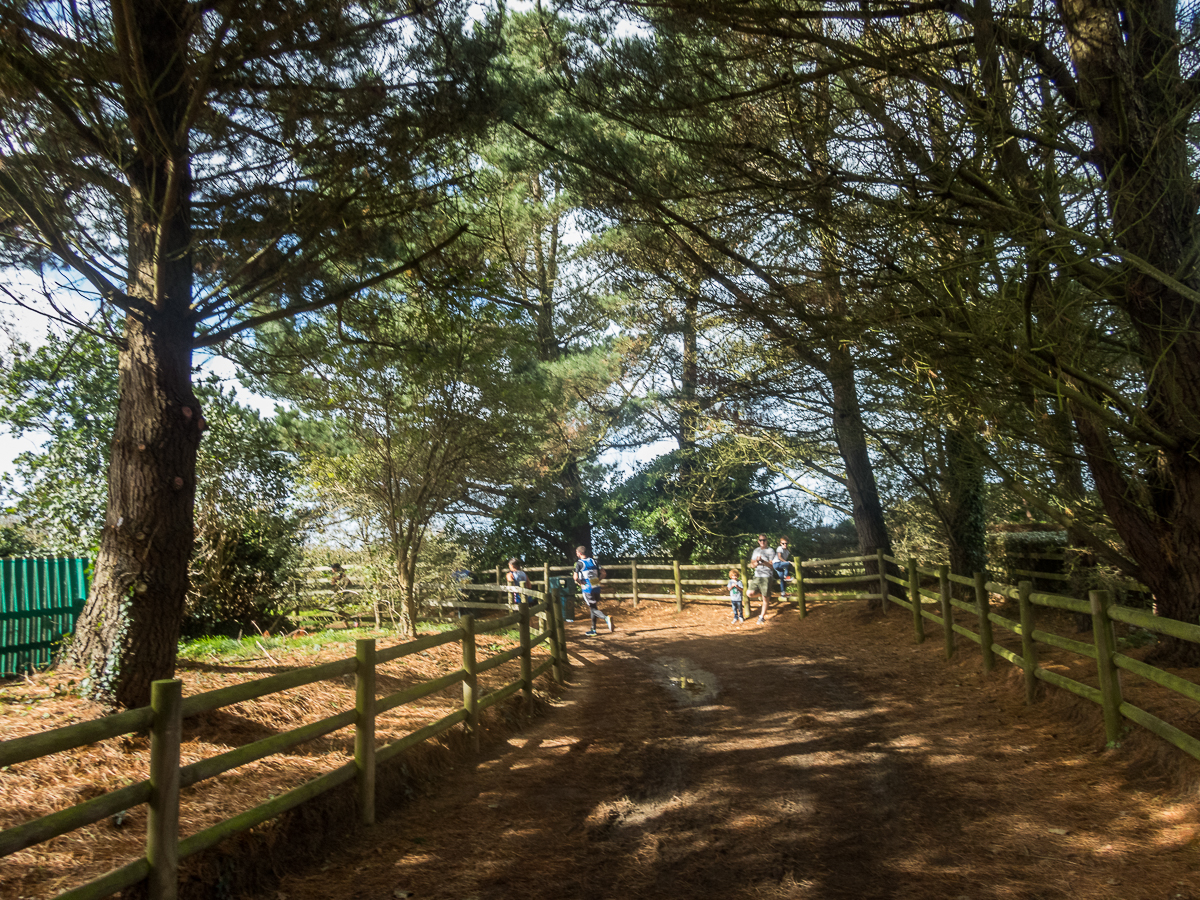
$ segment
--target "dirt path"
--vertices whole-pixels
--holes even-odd
[[[1200,836],[1195,799],[1170,798],[1148,773],[1130,775],[1127,759],[1096,746],[1093,727],[1066,726],[1045,706],[1026,709],[1011,679],[979,676],[977,655],[946,665],[933,645],[907,646],[898,616],[879,623],[846,606],[828,606],[803,621],[787,610],[762,626],[733,627],[718,607],[699,607],[676,616],[659,610],[620,611],[617,634],[583,639],[578,623],[572,635],[573,679],[548,716],[453,774],[441,787],[364,832],[318,871],[298,871],[279,887],[279,900],[425,898],[464,900],[607,898],[963,898],[1200,900]]]

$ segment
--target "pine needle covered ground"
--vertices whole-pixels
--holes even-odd
[[[1005,662],[985,678],[977,649],[963,640],[953,661],[945,662],[939,633],[914,646],[908,613],[866,614],[861,603],[817,604],[805,620],[782,608],[764,626],[731,624],[723,605],[644,604],[636,609],[611,602],[617,632],[586,639],[582,621],[571,624],[572,683],[532,725],[504,712],[493,719],[478,757],[455,737],[405,761],[412,780],[393,797],[375,828],[354,830],[352,809],[338,813],[347,838],[303,851],[296,831],[273,857],[263,856],[259,900],[504,897],[541,898],[874,898],[1004,900],[1200,900],[1200,763],[1136,728],[1118,749],[1106,749],[1099,709],[1061,691],[1044,688],[1040,703],[1026,708],[1020,674]],[[3,823],[19,821],[144,776],[147,748],[139,737],[0,772]],[[0,862],[0,896],[47,897],[140,853],[145,813],[137,809],[120,825],[109,821]],[[346,732],[186,792],[185,835],[344,761],[352,737]],[[352,685],[328,684],[217,714],[188,726],[184,762],[314,719],[352,702]],[[256,658],[192,657],[181,672],[189,693],[348,655],[353,643],[319,646],[263,644]],[[95,712],[65,690],[71,673],[58,671],[3,687],[5,737],[48,727],[57,718],[85,718]],[[1125,675],[1126,698],[1199,735],[1196,705]],[[452,645],[390,667],[379,693],[456,668],[461,661]],[[452,708],[459,698],[454,690],[384,722],[386,734],[399,736]],[[1089,664],[1047,650],[1042,664],[1090,682]],[[211,865],[184,896],[213,896]],[[1039,626],[1071,634],[1070,618]],[[1196,682],[1196,670],[1174,670]]]

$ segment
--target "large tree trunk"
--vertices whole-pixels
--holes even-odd
[[[535,232],[532,244],[536,277],[536,293],[530,310],[535,323],[536,349],[540,362],[553,362],[562,358],[564,351],[555,328],[556,297],[560,222],[554,216],[541,231]],[[552,483],[552,490],[558,493],[557,510],[565,527],[565,533],[550,540],[550,551],[569,561],[575,559],[575,548],[582,545],[592,549],[592,530],[586,502],[586,491],[583,481],[578,456],[573,447],[568,447],[559,475]],[[540,174],[530,175],[530,196],[540,203],[547,198]],[[524,276],[519,268],[514,272],[519,279]]]
[[[699,410],[697,391],[699,374],[698,319],[699,298],[694,292],[685,295],[682,319],[682,357],[681,362],[677,444],[681,452],[679,478],[681,484],[690,486],[694,483]],[[684,564],[691,563],[697,546],[695,529],[689,529],[676,548],[674,558]]]
[[[892,550],[869,451],[851,354],[844,346],[838,345],[831,351],[826,374],[831,387],[833,402],[833,427],[836,443],[845,468],[847,488],[851,499],[852,516],[858,538],[860,555],[873,555],[880,549],[891,556]],[[867,573],[877,573],[877,563],[868,561]],[[872,600],[867,606],[874,609],[878,604]]]
[[[847,488],[851,499],[852,515],[859,543],[860,554],[873,554],[880,548],[891,554],[891,547],[869,451],[852,361],[848,350],[840,347],[832,351],[827,372],[833,399],[833,427],[836,443],[845,468]]]
[[[562,493],[560,505],[567,530],[558,549],[561,555],[568,560],[575,559],[575,547],[582,546],[592,548],[592,529],[586,506],[586,492],[581,473],[578,459],[573,453],[568,456],[557,484]]]
[[[1200,621],[1200,433],[1200,336],[1197,305],[1167,279],[1196,291],[1196,201],[1187,136],[1188,115],[1181,111],[1180,97],[1186,93],[1179,62],[1179,40],[1174,3],[1158,0],[1127,4],[1123,18],[1116,5],[1090,0],[1066,0],[1061,4],[1070,52],[1110,205],[1112,233],[1119,247],[1155,267],[1163,276],[1147,272],[1144,266],[1127,268],[1123,304],[1137,335],[1148,384],[1144,406],[1147,424],[1159,434],[1155,448],[1145,448],[1141,485],[1134,485],[1118,463],[1100,426],[1081,411],[1076,414],[1079,431],[1097,487],[1119,533],[1141,567],[1140,576],[1154,592],[1159,614],[1191,623]],[[1183,664],[1200,664],[1200,646],[1167,638],[1160,659]]]
[[[130,189],[127,292],[134,309],[128,316],[119,373],[120,399],[110,461],[108,503],[93,589],[76,628],[72,658],[87,670],[86,694],[114,705],[133,707],[149,703],[151,681],[173,676],[193,546],[196,455],[204,422],[191,385],[192,324],[190,318],[192,271],[190,221],[191,175],[186,116],[189,96],[186,68],[190,10],[182,0],[113,0],[113,26],[122,64],[123,97],[135,143],[126,173]]]
[[[829,349],[824,373],[829,383],[832,396],[832,427],[843,464],[860,554],[873,556],[879,549],[890,555],[892,551],[869,450],[851,348],[837,334],[825,338]],[[831,120],[834,107],[828,81],[825,77],[814,84],[813,116],[819,127],[806,130],[804,137],[811,165],[823,179],[810,198],[818,224],[817,237],[826,307],[831,319],[848,314],[842,282],[843,253],[842,238],[831,225],[837,220],[830,170],[830,144],[834,131]],[[877,573],[877,563],[868,560],[867,573]]]
[[[107,513],[91,594],[76,628],[72,655],[87,671],[86,694],[118,706],[133,707],[149,704],[151,681],[173,676],[192,551],[196,458],[202,427],[201,411],[190,384],[191,328],[180,327],[175,335],[151,332],[134,320],[126,325],[128,348],[121,355],[118,418],[111,452]]]
[[[970,578],[975,572],[985,571],[987,558],[986,545],[985,484],[984,462],[979,446],[978,429],[968,420],[948,430],[946,436],[949,513],[947,522],[951,573]]]

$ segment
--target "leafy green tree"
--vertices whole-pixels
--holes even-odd
[[[72,653],[88,669],[86,692],[121,706],[146,704],[151,681],[172,674],[194,533],[195,461],[206,419],[191,382],[192,353],[259,325],[333,305],[417,262],[461,232],[447,208],[446,160],[459,152],[456,139],[482,123],[489,109],[483,80],[492,43],[483,27],[466,27],[466,3],[314,2],[198,5],[182,0],[120,0],[83,4],[52,0],[0,5],[0,130],[8,137],[0,154],[0,244],[7,264],[34,267],[62,286],[49,300],[64,318],[87,327],[59,302],[64,292],[80,292],[123,317],[119,403],[110,460],[106,515],[91,596],[78,625]]]
[[[14,460],[14,472],[4,474],[6,493],[15,502],[12,510],[40,554],[94,556],[99,545],[100,526],[104,519],[108,455],[114,424],[117,395],[117,345],[85,333],[66,335],[55,329],[37,348],[12,338],[0,370],[0,420],[16,438],[44,437],[39,451],[23,451]]]
[[[36,551],[36,545],[19,525],[6,524],[0,526],[0,557],[14,557],[19,558],[32,556]]]
[[[684,444],[692,442],[697,423],[695,321],[718,315],[728,332],[743,329],[756,376],[742,381],[748,392],[730,407],[769,431],[777,408],[771,379],[775,358],[807,369],[821,378],[826,438],[842,458],[837,490],[845,492],[860,536],[860,552],[890,551],[858,378],[865,349],[850,314],[864,286],[845,275],[849,241],[838,237],[835,203],[840,199],[820,177],[834,165],[838,152],[833,131],[839,119],[827,86],[808,107],[756,97],[762,85],[776,79],[782,53],[757,41],[731,38],[715,29],[675,28],[668,11],[647,16],[655,30],[623,38],[597,31],[614,26],[601,20],[570,27],[544,13],[542,53],[567,60],[546,72],[559,72],[555,102],[525,106],[511,117],[514,128],[558,153],[582,202],[638,236],[624,251],[629,265],[667,284],[680,299],[679,435]],[[771,179],[778,161],[791,166],[787,178],[806,184],[803,196]]]
[[[184,629],[193,633],[209,633],[218,628],[248,630],[274,609],[294,578],[301,561],[301,548],[313,514],[298,503],[295,489],[300,467],[294,454],[287,449],[284,435],[276,423],[238,402],[235,391],[224,392],[215,381],[200,382],[198,393],[205,402],[208,426],[197,460],[196,541],[191,563]]]
[[[524,555],[539,547],[553,557],[573,559],[576,545],[593,543],[587,478],[623,400],[615,386],[623,374],[628,344],[611,336],[624,298],[609,288],[608,259],[596,249],[589,225],[578,216],[578,204],[556,154],[502,123],[479,149],[479,162],[468,202],[474,215],[470,231],[453,250],[479,277],[491,302],[513,314],[512,326],[521,332],[526,345],[528,376],[539,391],[544,420],[536,452],[512,485],[495,485],[472,496],[474,512],[490,520],[499,512],[497,534],[511,537],[515,555]],[[535,13],[504,13],[502,19],[506,53],[495,68],[507,95],[536,93],[545,81],[538,49],[542,19]]]
[[[641,467],[613,490],[612,503],[627,511],[629,526],[643,537],[639,550],[650,555],[668,555],[689,563],[726,562],[746,557],[752,544],[752,536],[762,532],[773,536],[790,533],[796,512],[780,501],[778,492],[772,488],[774,472],[754,464],[731,465],[722,456],[723,447],[719,447],[667,453]],[[690,458],[688,465],[682,465],[679,457],[686,453]]]
[[[368,542],[378,535],[390,556],[393,581],[402,599],[402,620],[407,630],[415,629],[415,590],[419,561],[428,536],[438,530],[439,521],[481,484],[511,485],[530,446],[529,434],[541,434],[540,392],[525,363],[528,342],[514,325],[515,315],[501,306],[453,291],[435,292],[417,281],[395,279],[382,291],[343,304],[336,315],[313,316],[300,323],[281,323],[258,334],[253,348],[245,349],[245,362],[261,388],[289,402],[307,416],[329,422],[324,434],[312,428],[294,432],[295,445],[303,458],[306,479],[319,507],[362,523],[361,533]]]
[[[308,516],[294,502],[295,458],[287,452],[276,425],[237,401],[236,392],[227,392],[211,377],[196,386],[208,412],[208,426],[198,456],[197,537],[191,560],[185,626],[190,633],[203,633],[217,626],[248,628],[275,600],[295,568]],[[14,434],[46,433],[40,452],[28,451],[18,456],[8,487],[29,553],[95,556],[103,520],[107,454],[117,409],[118,353],[117,344],[83,332],[66,337],[53,331],[37,349],[16,341],[10,348],[8,364],[0,366],[0,419]]]

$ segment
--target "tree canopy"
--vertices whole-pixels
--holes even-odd
[[[898,507],[921,502],[959,572],[981,566],[988,500],[995,484],[1152,589],[1162,613],[1200,620],[1198,27],[1186,11],[1162,0],[995,3],[929,7],[886,0],[816,5],[796,0],[602,0],[522,10],[447,2],[194,7],[183,0],[33,1],[0,9],[0,249],[7,264],[40,271],[52,312],[85,332],[120,311],[118,403],[95,592],[77,642],[96,693],[131,704],[171,663],[193,534],[196,449],[207,420],[191,383],[191,352],[209,347],[237,356],[265,390],[332,417],[347,444],[317,457],[343,494],[414,532],[392,531],[398,574],[417,535],[452,516],[490,552],[526,546],[565,556],[572,544],[637,530],[627,544],[688,558],[734,544],[740,523],[800,514],[779,498],[805,495],[853,519],[860,552],[892,548]],[[606,463],[615,453],[669,440],[672,450],[627,477]],[[409,448],[379,479],[387,444]],[[87,426],[72,397],[54,415]],[[63,299],[69,291],[94,301],[86,315]]]

